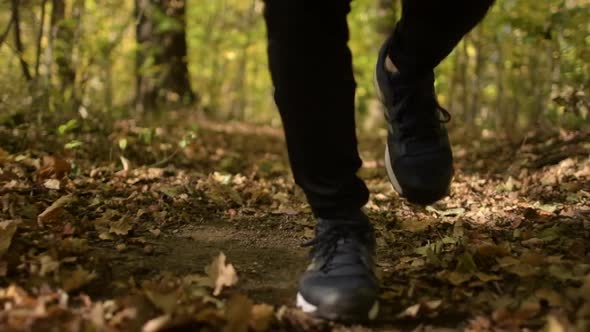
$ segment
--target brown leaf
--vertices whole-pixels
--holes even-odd
[[[242,294],[236,294],[230,298],[226,305],[225,310],[225,316],[227,320],[227,324],[222,331],[226,332],[247,332],[253,307],[253,303],[248,297]]]
[[[169,314],[173,313],[178,301],[178,295],[174,292],[165,292],[159,291],[155,289],[146,289],[144,292],[147,297],[157,308],[161,309],[164,313]]]
[[[252,307],[250,323],[250,328],[256,332],[261,332],[268,331],[272,323],[274,316],[274,307],[270,305],[266,304],[257,304]]]
[[[502,280],[499,276],[488,274],[480,272],[477,272],[473,274],[480,280],[484,282],[486,282]]]
[[[44,187],[48,189],[55,190],[59,190],[61,186],[61,184],[60,180],[56,179],[47,179],[43,184]]]
[[[542,255],[533,251],[525,251],[520,257],[521,262],[528,264],[532,266],[540,266],[544,264],[545,262],[545,257]]]
[[[54,221],[58,218],[61,213],[64,206],[76,200],[76,197],[70,194],[63,196],[58,199],[47,208],[40,214],[39,214],[37,219],[39,224],[41,224]]]
[[[148,321],[144,324],[142,328],[142,332],[155,332],[162,331],[172,319],[171,315],[166,314],[166,315],[159,316]]]
[[[406,308],[406,309],[397,316],[399,318],[416,318],[420,310],[421,304],[419,303],[416,304],[411,306]]]
[[[547,322],[543,330],[543,331],[548,332],[565,332],[571,331],[575,330],[571,327],[570,327],[568,323],[563,321],[557,317],[553,315],[551,315],[547,317]]]
[[[12,239],[17,229],[18,221],[12,220],[8,220],[0,222],[0,258],[6,253],[11,244]]]
[[[8,158],[11,155],[8,152],[0,147],[0,164],[4,163]]]
[[[537,274],[537,269],[527,264],[517,264],[519,265],[514,265],[504,268],[509,272],[515,274],[521,277],[528,277]]]
[[[472,278],[472,274],[470,273],[463,273],[455,271],[452,271],[447,274],[446,278],[452,285],[457,286],[465,282],[470,280]]]
[[[62,281],[62,288],[67,292],[73,291],[81,288],[86,285],[93,280],[96,276],[95,272],[90,272],[84,269],[80,266],[78,266],[77,269],[70,273],[68,273]]]
[[[425,230],[437,223],[437,220],[434,218],[423,218],[421,219],[403,219],[400,224],[401,229],[405,231],[414,232],[420,232]]]
[[[226,264],[226,256],[221,252],[212,262],[205,270],[207,274],[211,280],[214,287],[213,296],[219,296],[223,288],[224,287],[229,287],[234,285],[238,282],[238,277],[235,269],[232,264]]]
[[[124,236],[128,234],[132,229],[133,225],[130,218],[126,216],[122,216],[119,220],[111,224],[110,228],[109,229],[109,233],[112,233],[118,235]]]
[[[43,159],[43,164],[41,168],[37,172],[37,180],[40,182],[46,179],[53,177],[60,179],[64,177],[71,169],[71,165],[66,161],[58,157],[52,156],[44,156]]]
[[[309,315],[298,309],[290,308],[283,306],[278,310],[277,315],[278,319],[282,322],[291,327],[297,331],[323,331],[327,330],[328,326],[327,321]]]
[[[511,256],[507,256],[497,259],[497,263],[498,262],[500,267],[504,267],[503,268],[520,264],[520,261],[517,259]]]
[[[432,301],[427,301],[415,304],[407,308],[402,312],[397,315],[397,318],[415,318],[419,316],[419,315],[431,313],[437,309],[442,305],[442,300],[430,300]]]
[[[31,297],[25,290],[16,285],[12,284],[5,291],[0,288],[0,296],[4,298],[10,299],[16,304],[20,306],[27,307],[33,307],[37,306],[38,302],[35,298]]]
[[[39,275],[43,277],[58,270],[60,265],[59,261],[54,260],[50,255],[42,255],[39,259],[39,261],[41,265],[41,267],[39,271]]]

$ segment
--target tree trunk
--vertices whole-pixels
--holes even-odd
[[[60,83],[60,87],[63,92],[73,94],[73,86],[76,79],[76,73],[73,67],[72,61],[73,49],[73,41],[74,33],[70,23],[68,25],[65,14],[65,0],[52,0],[51,29],[52,44],[53,48],[52,52],[58,69],[58,75]]]
[[[473,124],[480,114],[481,106],[481,97],[483,88],[482,79],[485,61],[484,52],[484,46],[482,42],[483,36],[483,30],[479,27],[471,34],[471,38],[475,52],[476,50],[473,78],[473,86],[469,111],[468,124]]]
[[[33,78],[30,72],[29,65],[24,58],[24,47],[22,42],[21,33],[20,17],[19,2],[18,0],[11,0],[12,10],[12,15],[14,27],[14,40],[16,50],[24,77],[30,83],[33,79]]]
[[[186,13],[185,0],[135,0],[135,6],[137,21],[136,37],[138,45],[138,51],[136,59],[136,108],[141,111],[152,111],[162,104],[189,104],[195,101],[196,97],[191,88],[187,63],[186,23],[185,19]]]

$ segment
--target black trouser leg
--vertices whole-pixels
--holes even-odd
[[[275,88],[275,100],[283,121],[290,161],[296,183],[303,189],[315,215],[324,218],[346,217],[357,212],[368,201],[368,191],[365,185],[356,175],[361,163],[357,149],[354,111],[355,83],[352,70],[352,57],[347,44],[349,36],[346,17],[350,9],[350,0],[267,0],[265,10],[268,38],[268,50],[271,74]]]
[[[495,0],[452,0],[448,1],[434,0],[403,0],[402,17],[396,26],[393,36],[393,41],[389,51],[390,57],[400,72],[412,76],[416,75],[421,76],[431,71],[449,54],[462,38],[466,34],[482,20]]]
[[[275,88],[275,97],[283,122],[292,170],[297,184],[302,187],[316,216],[327,218],[343,217],[356,212],[368,201],[368,189],[356,175],[361,163],[357,149],[354,114],[355,83],[352,71],[352,59],[347,44],[349,36],[346,17],[350,9],[350,0],[266,0],[265,15],[269,43],[268,50],[271,74]],[[422,74],[430,71],[446,57],[463,36],[481,20],[494,0],[403,0],[403,18],[396,26],[393,45],[390,51],[393,61],[402,73]]]

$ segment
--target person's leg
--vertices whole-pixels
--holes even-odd
[[[378,285],[373,270],[374,237],[372,227],[361,209],[368,200],[368,190],[356,174],[361,164],[357,149],[354,112],[355,84],[352,68],[352,57],[347,45],[348,39],[347,14],[350,9],[350,0],[266,0],[265,15],[267,26],[270,69],[275,89],[275,99],[282,118],[291,166],[296,183],[303,189],[318,221],[315,240],[310,241],[312,262],[299,281],[297,306],[306,312],[330,319],[358,321],[376,317],[378,309],[377,299]]]
[[[482,20],[495,0],[453,0],[449,1],[429,0],[403,0],[402,17],[396,26],[388,52],[391,59],[396,66],[402,73],[406,72],[411,75],[423,75],[437,66],[450,53],[463,37]]]
[[[350,0],[319,1],[315,0],[267,0],[265,10],[268,38],[268,52],[271,72],[275,90],[274,95],[283,123],[292,171],[296,182],[304,191],[315,215],[324,218],[344,217],[358,212],[368,199],[368,189],[356,175],[361,163],[357,150],[354,109],[355,85],[352,69],[352,57],[347,44],[349,36],[346,17],[350,9]]]
[[[411,202],[421,204],[430,204],[442,198],[448,194],[453,174],[453,158],[448,135],[443,123],[450,119],[450,114],[437,103],[434,88],[434,69],[452,50],[466,33],[470,31],[485,15],[494,0],[453,0],[449,1],[427,0],[403,0],[402,18],[380,51],[376,71],[376,84],[379,94],[387,109],[386,114],[389,126],[385,160],[388,175],[395,189]]]

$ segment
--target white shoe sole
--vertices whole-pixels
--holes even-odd
[[[336,313],[318,313],[318,307],[306,301],[302,295],[298,291],[296,302],[296,306],[304,312],[313,315],[319,316],[323,318],[334,319],[351,319],[347,315],[343,316]],[[367,319],[371,321],[375,319],[379,312],[380,307],[377,299],[366,315],[359,315],[359,318],[363,319]]]
[[[403,191],[394,173],[389,152],[389,148],[387,144],[385,150],[385,165],[388,176],[394,188],[398,193],[399,195],[403,195]]]

